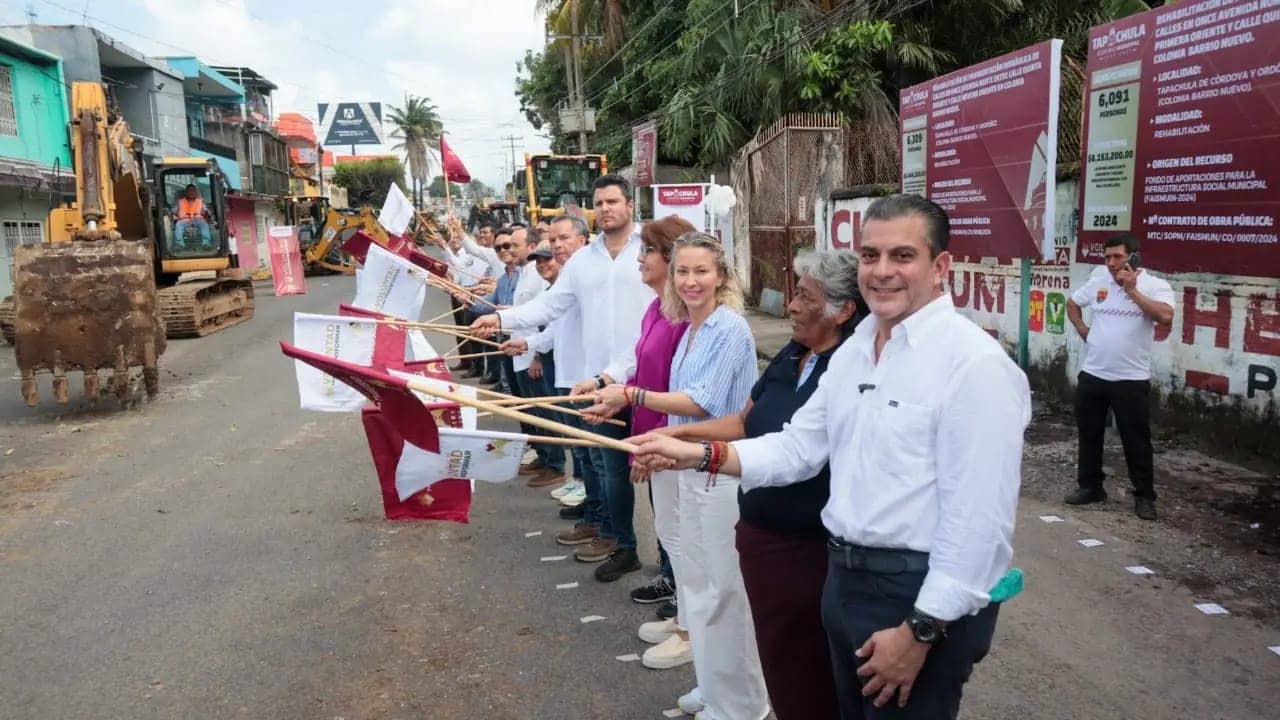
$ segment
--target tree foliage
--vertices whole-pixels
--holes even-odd
[[[382,157],[356,162],[346,162],[335,165],[333,183],[348,190],[348,203],[353,207],[357,207],[368,204],[374,207],[381,207],[385,201],[390,185],[394,183],[405,190],[405,169],[403,163],[395,158]]]
[[[900,89],[929,78],[1054,37],[1064,38],[1066,55],[1083,63],[1089,27],[1148,8],[1142,0],[943,0],[865,3],[855,0],[740,0],[736,18],[727,0],[579,0],[580,31],[603,32],[609,11],[624,19],[621,42],[590,44],[583,50],[584,97],[596,109],[597,133],[590,138],[591,151],[608,153],[612,167],[630,163],[631,127],[646,118],[659,119],[659,161],[708,167],[724,163],[752,135],[788,112],[836,112],[852,120],[893,121]],[[576,140],[560,132],[557,109],[570,97],[563,40],[538,53],[529,52],[517,67],[517,93],[523,113],[535,127],[550,132],[554,152],[576,151]],[[559,33],[569,0],[535,0]],[[867,6],[880,9],[871,17],[864,11]]]

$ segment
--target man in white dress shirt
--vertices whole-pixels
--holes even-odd
[[[497,331],[542,326],[578,307],[582,313],[584,369],[593,376],[573,389],[575,394],[587,393],[613,382],[625,382],[632,372],[635,345],[640,334],[642,317],[655,293],[642,282],[638,267],[641,238],[632,221],[634,206],[629,182],[617,174],[605,174],[594,182],[593,203],[601,233],[595,241],[568,259],[554,287],[527,304],[477,319],[471,330],[482,337]],[[634,497],[627,454],[614,450],[591,448],[591,453],[604,478],[602,483],[607,513],[598,532],[586,527],[572,537],[557,537],[557,543],[585,545],[574,554],[580,562],[603,562],[594,572],[596,580],[609,583],[640,569],[633,523]],[[625,437],[627,429],[608,424],[591,427],[596,432],[614,437]],[[629,415],[614,418],[629,421]]]
[[[989,650],[997,615],[989,593],[1010,566],[1024,432],[1030,418],[1029,382],[996,341],[956,311],[944,285],[950,269],[948,217],[938,205],[914,195],[893,195],[878,200],[866,211],[860,251],[859,285],[872,313],[834,355],[815,392],[783,431],[727,446],[720,473],[741,475],[743,490],[789,484],[811,477],[829,461],[832,488],[821,518],[832,537],[823,606],[842,718],[955,718],[970,670]],[[710,454],[702,445],[646,435],[639,462],[698,468]]]

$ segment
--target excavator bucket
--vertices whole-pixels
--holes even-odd
[[[28,406],[38,404],[37,374],[51,372],[56,402],[68,403],[68,372],[83,372],[85,393],[92,403],[98,398],[98,370],[110,369],[114,392],[123,403],[130,395],[130,369],[140,367],[148,396],[154,396],[158,389],[157,359],[165,349],[165,331],[158,307],[151,242],[115,240],[103,242],[75,241],[17,247],[14,256],[14,314],[15,354],[21,377],[21,392]]]

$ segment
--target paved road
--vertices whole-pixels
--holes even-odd
[[[256,320],[204,340],[174,342],[165,356],[161,397],[130,410],[22,407],[9,351],[0,360],[0,718],[484,718],[658,718],[693,681],[689,668],[656,673],[614,658],[643,650],[633,630],[649,613],[624,598],[637,579],[601,587],[574,561],[540,562],[559,553],[550,536],[562,525],[545,493],[518,485],[480,486],[470,525],[385,522],[357,417],[298,412],[291,368],[274,344],[289,335],[294,310],[327,311],[352,295],[351,280],[311,278],[309,296],[293,298],[260,297]],[[994,655],[977,668],[964,715],[971,718],[1257,718],[1269,716],[1280,701],[1280,657],[1266,649],[1280,642],[1274,618],[1201,615],[1191,604],[1210,599],[1157,576],[1130,576],[1124,566],[1144,563],[1143,542],[1160,542],[1159,529],[1095,527],[1088,513],[1069,514],[1027,499],[1021,507],[1016,562],[1029,573],[1029,590],[1004,610]],[[1088,536],[1107,544],[1087,550],[1074,542]],[[1067,519],[1050,525],[1036,518],[1051,512]],[[651,538],[646,506],[640,503],[641,526]],[[583,625],[587,614],[608,619]]]

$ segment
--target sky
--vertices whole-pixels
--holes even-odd
[[[280,87],[273,95],[275,113],[297,111],[317,123],[317,102],[382,102],[385,119],[388,105],[401,106],[406,93],[429,97],[442,117],[451,148],[460,156],[474,177],[499,190],[510,180],[511,148],[504,136],[515,136],[516,162],[523,165],[523,152],[546,151],[550,143],[527,123],[514,96],[517,63],[529,49],[543,48],[543,20],[534,13],[534,0],[7,0],[0,4],[1,25],[26,24],[31,10],[39,24],[89,24],[149,56],[195,55],[207,64],[248,66]],[[357,146],[358,154],[391,153],[390,146]],[[347,155],[350,148],[328,148]]]

